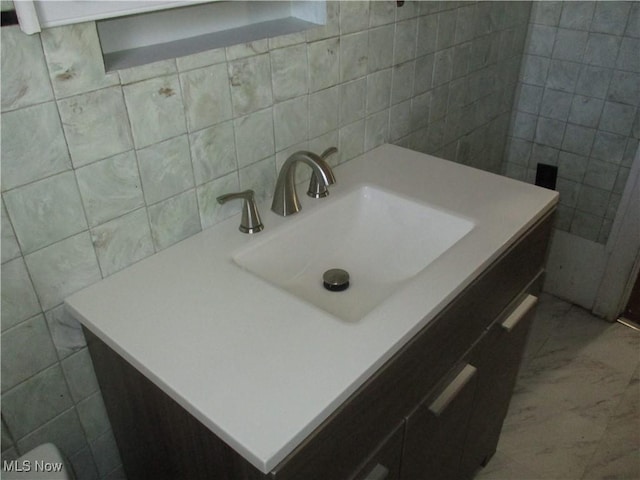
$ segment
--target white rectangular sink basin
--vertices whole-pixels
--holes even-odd
[[[233,260],[241,267],[288,292],[345,321],[358,321],[396,291],[406,282],[420,272],[473,229],[474,224],[470,221],[432,207],[371,186],[362,186],[339,198],[325,200],[327,204],[299,218],[291,217],[290,222],[271,232],[266,232],[233,255]],[[350,275],[349,288],[339,292],[326,290],[323,285],[323,272],[333,268],[345,269]]]

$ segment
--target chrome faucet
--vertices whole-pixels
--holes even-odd
[[[276,183],[271,210],[282,216],[290,215],[298,212],[301,208],[297,194],[295,184],[295,169],[298,162],[302,162],[308,165],[313,171],[312,179],[310,185],[310,189],[314,180],[318,187],[314,190],[320,191],[319,195],[310,190],[308,194],[317,198],[328,195],[326,187],[331,184],[335,183],[335,178],[332,170],[328,163],[320,156],[312,152],[306,151],[298,151],[288,157],[281,169]],[[331,148],[322,153],[327,156],[334,152]]]

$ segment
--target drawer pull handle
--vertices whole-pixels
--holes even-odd
[[[389,469],[384,466],[378,463],[369,473],[363,480],[384,480],[388,477],[389,473]]]
[[[524,318],[531,309],[536,305],[538,298],[534,296],[529,294],[523,300],[511,313],[501,324],[501,327],[508,332],[511,332],[516,326],[520,320]]]
[[[433,401],[429,407],[429,411],[433,413],[436,416],[440,416],[457,395],[473,377],[476,373],[477,369],[471,365],[467,364],[465,366],[447,386],[437,398]]]

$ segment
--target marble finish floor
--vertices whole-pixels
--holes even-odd
[[[587,311],[543,293],[530,333],[518,381],[503,428],[498,450],[487,466],[476,474],[477,480],[499,480],[640,479],[640,332],[617,323],[609,323],[595,317]]]

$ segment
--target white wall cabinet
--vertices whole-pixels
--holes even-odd
[[[99,1],[95,0],[61,1],[26,0],[15,3],[21,29],[28,34],[39,33],[42,29],[96,20],[106,70],[116,70],[228,46],[301,31],[326,23],[326,4],[324,0],[312,1],[297,0],[287,1],[236,1],[200,0],[128,1]]]
[[[212,0],[171,0],[149,1],[55,1],[21,0],[14,3],[22,30],[28,34],[39,32],[43,29],[59,26],[141,13],[145,13],[206,2]]]

